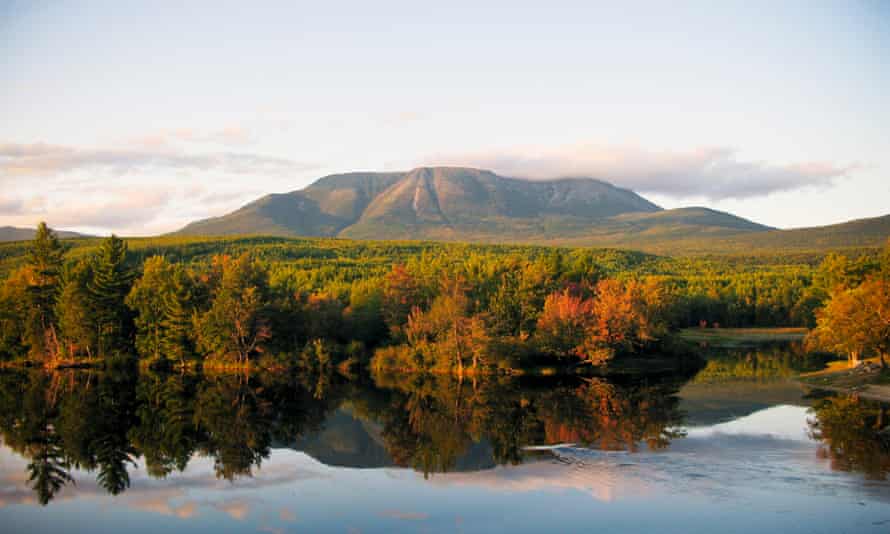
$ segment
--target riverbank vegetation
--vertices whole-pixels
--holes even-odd
[[[135,357],[145,366],[222,368],[321,368],[369,366],[377,370],[419,371],[463,375],[541,367],[568,370],[602,368],[667,350],[681,328],[698,327],[697,332],[721,332],[727,327],[816,327],[810,344],[833,352],[886,353],[885,309],[879,306],[887,291],[888,254],[870,250],[852,258],[836,255],[763,258],[667,258],[629,251],[513,246],[263,238],[167,238],[62,242],[42,223],[33,242],[0,246],[0,272],[8,273],[0,288],[0,356],[6,362],[57,367],[104,364]],[[859,330],[834,320],[855,311]],[[867,311],[850,309],[850,300],[874,299]]]

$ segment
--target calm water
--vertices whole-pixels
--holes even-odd
[[[359,380],[341,378],[227,377],[72,372],[55,375],[7,373],[0,376],[0,528],[4,532],[156,532],[160,531],[241,532],[541,531],[708,532],[890,532],[890,464],[881,405],[835,399],[812,400],[788,380],[787,357],[774,353],[731,355],[699,371],[642,380],[571,379],[463,381],[387,377]]]

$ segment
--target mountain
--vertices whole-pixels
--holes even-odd
[[[22,241],[34,239],[36,229],[31,228],[21,228],[9,226],[0,227],[0,242]],[[68,231],[54,231],[60,239],[67,239],[87,237],[86,235]]]
[[[388,173],[352,173],[327,176],[300,191],[265,196],[229,214],[190,224],[176,233],[190,235],[264,234],[282,236],[335,236],[358,239],[421,239],[496,242],[523,242],[565,244],[613,244],[635,238],[661,240],[702,236],[735,235],[742,233],[767,231],[771,228],[728,214],[703,208],[665,210],[635,193],[592,178],[567,178],[544,181],[533,181],[499,176],[489,171],[454,167],[421,167],[408,172]]]

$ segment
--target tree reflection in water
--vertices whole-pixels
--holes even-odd
[[[448,375],[377,375],[372,379],[347,381],[338,375],[240,374],[202,375],[121,371],[111,372],[69,371],[53,373],[0,373],[0,430],[5,446],[27,458],[27,483],[44,506],[66,487],[74,484],[73,470],[91,472],[102,489],[115,496],[130,487],[130,472],[139,460],[151,478],[164,478],[186,470],[194,455],[212,458],[216,477],[230,481],[253,474],[275,447],[286,447],[320,435],[334,411],[344,407],[354,417],[380,431],[373,437],[331,433],[333,439],[376,439],[386,451],[388,465],[410,467],[426,475],[455,470],[475,470],[522,463],[530,457],[529,446],[565,443],[612,451],[661,450],[683,435],[683,418],[676,392],[691,376],[677,376],[606,378],[602,377],[522,378],[493,376],[461,381]],[[885,478],[890,468],[890,447],[885,406],[840,396],[818,402],[811,425],[812,436],[824,442],[824,453],[838,469],[862,471],[872,478]],[[327,450],[361,450],[364,444],[319,442]],[[319,396],[319,380],[326,385]]]
[[[815,417],[809,421],[811,437],[823,443],[819,453],[830,461],[833,470],[862,472],[870,480],[885,480],[890,472],[890,420],[887,413],[887,404],[861,399],[854,395],[840,395],[816,401],[813,410]]]

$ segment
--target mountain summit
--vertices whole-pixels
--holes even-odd
[[[762,231],[770,228],[725,213],[699,208],[665,210],[635,193],[593,178],[564,178],[542,181],[534,181],[500,176],[490,171],[455,167],[422,167],[406,172],[384,173],[350,173],[325,176],[304,189],[288,193],[267,195],[227,215],[195,222],[180,230],[180,234],[201,235],[262,234],[284,236],[338,236],[363,239],[428,239],[499,242],[546,242],[601,243],[604,236],[637,232],[678,231],[685,235]]]

